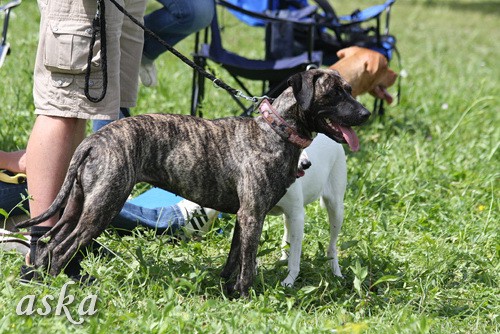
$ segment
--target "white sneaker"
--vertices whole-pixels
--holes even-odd
[[[153,61],[147,60],[146,61],[144,57],[143,58],[140,65],[139,74],[140,79],[143,85],[147,87],[152,87],[157,86],[157,72],[156,67]]]
[[[184,216],[186,222],[184,227],[184,231],[188,237],[194,234],[204,234],[209,231],[211,227],[214,220],[219,212],[215,210],[208,208],[204,208],[197,204],[185,199],[177,204],[181,210]]]

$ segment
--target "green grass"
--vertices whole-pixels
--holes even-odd
[[[340,239],[340,262],[345,279],[334,278],[327,266],[325,250],[328,242],[328,227],[325,211],[316,204],[308,206],[301,274],[293,289],[283,289],[279,283],[286,273],[286,265],[278,260],[280,239],[283,232],[281,218],[267,218],[261,240],[258,274],[250,300],[229,300],[222,294],[222,283],[218,276],[228,253],[233,218],[221,219],[216,223],[225,233],[212,232],[197,241],[172,243],[166,238],[157,238],[147,231],[139,231],[133,236],[118,238],[112,234],[103,235],[100,240],[120,255],[113,259],[91,257],[85,261],[86,270],[100,279],[97,285],[83,289],[71,289],[78,303],[90,293],[98,294],[97,314],[87,318],[83,325],[72,325],[62,316],[16,316],[15,309],[20,299],[28,294],[57,296],[66,279],[62,276],[48,280],[49,286],[21,286],[17,280],[19,267],[23,261],[16,253],[0,252],[0,333],[39,332],[210,333],[500,333],[499,266],[499,224],[500,61],[500,1],[398,1],[392,12],[391,29],[396,36],[407,76],[402,82],[402,99],[400,105],[388,107],[384,119],[377,118],[357,130],[361,140],[361,152],[348,154],[349,182],[345,200],[346,216]],[[31,92],[31,78],[37,39],[37,10],[35,1],[25,1],[13,14],[9,37],[13,51],[1,69],[0,150],[14,150],[25,146],[34,119]],[[160,86],[154,89],[142,88],[136,113],[153,112],[189,113],[191,69],[169,54],[159,59]],[[206,117],[226,116],[238,111],[225,92],[209,87],[204,110]],[[231,40],[229,45],[259,53],[260,46],[251,49],[248,40]],[[355,8],[351,1],[335,1],[337,10],[343,13]],[[187,54],[192,51],[193,38],[178,44],[178,49]],[[218,76],[232,84],[224,70],[217,70]],[[372,99],[365,97],[361,100],[371,107]],[[252,30],[245,27],[236,38]],[[377,1],[361,1],[359,6]]]

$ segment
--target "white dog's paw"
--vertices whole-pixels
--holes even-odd
[[[294,283],[298,276],[298,270],[297,272],[293,271],[289,271],[288,275],[287,276],[281,283],[282,286],[285,287],[291,287],[295,284]]]
[[[340,267],[337,260],[331,260],[331,268],[334,275],[340,278],[343,278]]]
[[[282,286],[285,287],[293,287],[295,281],[292,277],[291,278],[289,274],[281,283]]]

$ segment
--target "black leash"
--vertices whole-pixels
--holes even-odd
[[[87,66],[85,76],[85,81],[84,92],[86,97],[92,102],[96,103],[102,101],[106,94],[108,81],[107,70],[106,24],[105,21],[105,7],[104,0],[97,0],[97,11],[92,23],[92,35],[90,43],[88,59],[87,60]],[[101,93],[99,97],[92,97],[89,92],[90,80],[94,45],[96,41],[97,35],[100,35],[101,43],[101,62],[100,67],[102,72],[103,84]]]
[[[105,12],[104,0],[97,0],[98,6],[97,12],[93,22],[93,32],[89,50],[89,54],[85,79],[85,94],[88,99],[93,102],[99,102],[104,98],[107,88],[107,68],[106,45]],[[256,104],[261,98],[245,96],[241,91],[231,87],[224,82],[205,70],[201,67],[182,54],[173,47],[167,43],[152,31],[146,27],[129,13],[119,4],[114,0],[108,0],[117,7],[117,9],[130,19],[133,23],[137,25],[143,30],[154,38],[168,50],[188,65],[197,71],[202,75],[213,82],[213,84],[227,91],[234,96],[244,98]],[[101,42],[101,56],[102,58],[101,67],[103,78],[103,87],[101,95],[97,98],[91,97],[89,93],[89,87],[91,63],[96,36],[100,32]]]

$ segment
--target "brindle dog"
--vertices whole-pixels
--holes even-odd
[[[64,212],[54,227],[38,241],[35,266],[45,268],[53,275],[57,275],[78,249],[87,245],[102,232],[119,212],[135,184],[139,182],[147,182],[202,205],[224,212],[237,214],[237,221],[229,255],[221,276],[227,279],[236,274],[236,283],[228,280],[227,289],[246,297],[253,282],[258,245],[265,216],[272,209],[296,178],[299,158],[302,150],[317,132],[325,133],[328,137],[339,142],[357,143],[357,139],[350,126],[360,125],[371,113],[352,97],[350,85],[334,70],[312,70],[291,76],[288,88],[258,118],[232,117],[210,120],[190,116],[166,114],[148,114],[123,119],[112,123],[84,140],[74,154],[61,190],[48,210],[39,216],[21,223],[16,227],[26,227],[38,224],[59,213],[65,205]]]

